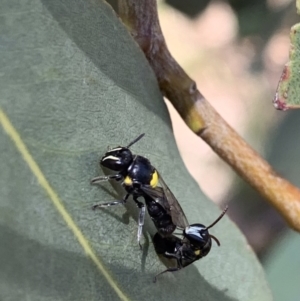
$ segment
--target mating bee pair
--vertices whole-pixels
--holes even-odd
[[[116,147],[106,152],[99,164],[117,173],[113,175],[96,177],[90,182],[93,184],[111,180],[120,181],[127,193],[121,200],[94,205],[93,209],[121,204],[125,204],[129,196],[132,195],[134,201],[139,209],[138,227],[137,240],[140,246],[140,240],[144,223],[145,215],[145,204],[149,214],[158,232],[153,236],[153,241],[156,252],[167,258],[172,258],[177,260],[177,266],[174,268],[169,268],[160,273],[155,276],[154,281],[156,281],[156,277],[166,272],[173,272],[181,269],[207,255],[211,249],[212,239],[220,246],[218,239],[209,233],[208,229],[214,226],[224,215],[227,210],[227,207],[218,218],[211,225],[207,227],[201,224],[195,224],[189,225],[186,217],[179,203],[158,172],[152,165],[148,159],[142,156],[132,154],[129,148],[135,143],[139,141],[145,134],[142,134],[125,147]],[[176,228],[182,231],[182,239],[172,234]],[[137,199],[143,196],[145,203]]]

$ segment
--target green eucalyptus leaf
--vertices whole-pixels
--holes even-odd
[[[117,206],[93,212],[90,207],[96,203],[121,198],[125,192],[116,184],[117,192],[108,182],[98,187],[90,186],[90,179],[103,173],[99,166],[99,159],[109,146],[125,145],[144,131],[147,135],[132,147],[133,151],[149,158],[158,169],[180,202],[190,222],[208,224],[215,220],[221,211],[204,196],[183,165],[173,137],[169,116],[153,74],[143,55],[115,14],[107,4],[101,1],[65,0],[24,1],[6,0],[0,3],[1,18],[0,35],[1,46],[0,117],[0,185],[1,189],[0,208],[0,300],[165,300],[237,300],[266,301],[271,299],[262,268],[240,232],[226,216],[211,231],[221,242],[220,248],[214,245],[209,255],[196,263],[176,273],[162,275],[156,284],[152,283],[153,276],[166,268],[155,254],[151,239],[156,230],[147,216],[143,239],[143,252],[139,249],[136,239],[138,210],[131,200],[126,206]]]
[[[298,300],[300,295],[299,278],[300,261],[299,256],[300,241],[299,240],[299,234],[289,230],[276,241],[272,250],[268,255],[264,264],[266,271],[267,277],[273,292],[275,301],[288,300]],[[282,281],[283,279],[287,279],[287,281]]]

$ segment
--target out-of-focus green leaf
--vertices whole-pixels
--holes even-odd
[[[264,265],[266,269],[267,276],[274,296],[274,300],[277,301],[285,300],[286,301],[294,301],[299,300],[300,293],[299,280],[300,260],[299,253],[300,247],[300,243],[299,234],[289,231],[274,245],[271,252],[267,258]]]
[[[265,255],[264,265],[269,282],[274,296],[274,300],[294,301],[299,300],[300,292],[299,281],[300,260],[299,256],[300,244],[300,238],[298,233],[289,230],[285,234],[281,234],[277,242],[273,243],[269,253]],[[297,135],[296,132],[300,125],[299,112],[295,111],[288,111],[279,126],[274,128],[272,132],[270,132],[268,160],[275,169],[296,186],[300,187],[300,163],[299,159],[300,147],[300,140]],[[282,220],[282,217],[276,218]],[[275,223],[273,228],[276,228]]]
[[[290,38],[291,42],[290,51],[289,62],[285,66],[277,88],[277,90],[273,102],[276,109],[281,110],[294,109],[300,107],[300,85],[299,87],[300,76],[300,22],[291,28]]]
[[[152,283],[153,276],[165,268],[155,253],[150,238],[155,232],[152,222],[147,219],[143,238],[144,248],[141,253],[136,241],[136,229],[137,208],[130,201],[126,207],[118,206],[94,212],[90,209],[94,203],[112,200],[117,193],[107,182],[100,187],[92,187],[89,183],[90,179],[102,173],[98,165],[99,159],[108,146],[125,145],[139,134],[145,132],[146,136],[132,148],[134,152],[147,156],[158,169],[179,200],[190,222],[211,223],[220,213],[216,206],[206,199],[188,173],[181,160],[172,134],[170,120],[155,79],[143,55],[109,6],[101,1],[62,0],[26,1],[5,0],[0,3],[1,18],[0,35],[0,67],[1,72],[0,91],[1,120],[0,141],[0,242],[0,300],[155,300],[206,300],[235,300],[268,301],[271,297],[261,266],[240,232],[226,217],[210,231],[221,240],[222,247],[213,246],[211,253],[205,258],[177,273],[162,276],[156,284]],[[119,198],[125,192],[118,188]]]

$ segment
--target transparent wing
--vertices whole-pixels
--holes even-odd
[[[160,175],[159,173],[159,183],[163,189],[165,195],[168,203],[169,203],[172,220],[175,225],[183,229],[189,226],[189,224],[185,215],[178,201]]]
[[[143,186],[142,190],[148,195],[153,198],[160,203],[167,212],[171,215],[172,221],[177,227],[183,229],[189,226],[189,224],[185,215],[180,205],[177,200],[173,194],[160,175],[158,173],[159,179],[159,184],[160,186],[153,188],[149,186]]]

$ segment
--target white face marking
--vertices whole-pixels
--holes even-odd
[[[107,151],[107,153],[114,152],[114,151],[118,151],[122,150],[122,147],[117,147],[112,149],[111,149]]]
[[[204,227],[196,226],[189,226],[188,228],[187,226],[185,230],[186,234],[192,235],[199,236],[199,232],[204,229],[205,229]]]
[[[112,156],[107,156],[103,158],[102,161],[109,160],[117,161],[120,159],[118,157]]]

